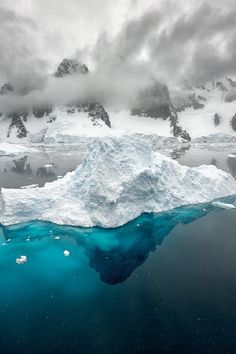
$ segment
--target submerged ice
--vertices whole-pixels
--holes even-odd
[[[62,179],[46,184],[43,188],[7,189],[2,189],[0,200],[0,223],[7,225],[33,220],[42,220],[49,221],[59,224],[75,225],[89,227],[97,225],[103,227],[116,227],[124,224],[145,212],[158,212],[172,209],[184,205],[203,203],[227,196],[236,194],[236,182],[233,177],[213,166],[203,166],[192,168],[182,166],[177,162],[152,150],[150,143],[144,136],[136,137],[132,135],[128,137],[106,137],[94,139],[88,147],[86,156],[81,164],[75,171],[67,173]]]
[[[121,227],[111,229],[97,228],[84,228],[58,225],[46,222],[36,221],[15,225],[0,227],[0,234],[2,230],[2,241],[5,245],[0,247],[0,266],[4,266],[7,272],[2,272],[2,278],[6,276],[12,280],[12,270],[16,264],[23,265],[22,274],[24,281],[28,280],[29,289],[32,289],[32,279],[36,277],[51,284],[55,281],[55,273],[57,281],[62,281],[64,286],[65,275],[80,273],[76,285],[87,288],[90,277],[85,270],[80,270],[83,262],[100,274],[100,278],[103,282],[113,285],[125,281],[137,267],[141,266],[152,252],[159,248],[167,236],[180,224],[187,225],[203,217],[209,218],[213,217],[218,218],[218,214],[224,213],[228,215],[233,211],[227,210],[222,211],[211,203],[183,207],[157,214],[145,214]],[[235,197],[230,197],[222,200],[222,203],[230,204],[234,202]],[[15,262],[15,256],[20,256]],[[185,229],[185,236],[189,231]],[[84,280],[83,284],[83,272],[85,272]],[[92,278],[95,283],[96,279]]]

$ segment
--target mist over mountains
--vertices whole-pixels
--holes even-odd
[[[153,1],[149,1],[146,8],[141,1],[121,1],[121,5],[103,0],[103,13],[95,7],[88,12],[85,2],[71,0],[65,4],[53,1],[54,12],[47,11],[46,1],[23,1],[20,7],[12,1],[3,0],[0,5],[1,26],[0,37],[1,48],[0,69],[0,81],[3,85],[9,82],[14,88],[14,92],[9,103],[6,97],[1,97],[0,104],[3,110],[7,110],[9,106],[27,106],[32,102],[37,105],[52,103],[57,104],[73,101],[78,94],[85,96],[90,95],[114,101],[129,101],[135,99],[140,91],[149,87],[153,79],[172,87],[186,80],[195,85],[202,85],[211,80],[216,81],[226,76],[234,76],[236,72],[236,52],[235,48],[236,28],[235,24],[236,6],[232,0],[211,2],[206,0],[197,2],[189,1],[187,5],[182,1],[161,1],[158,5]],[[63,56],[75,58],[89,67],[90,75],[83,79],[75,75],[61,79],[60,89],[51,74],[59,64]],[[82,30],[79,16],[77,23],[66,19],[74,11],[81,11],[84,21],[91,19],[95,14],[99,17],[97,27],[88,26]],[[116,17],[116,29],[112,28],[111,22]],[[64,10],[64,21],[62,27],[58,18],[62,19]],[[101,26],[102,18],[106,19],[106,26]]]

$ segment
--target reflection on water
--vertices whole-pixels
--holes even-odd
[[[173,159],[177,159],[177,160],[189,150],[191,146],[190,144],[185,144],[181,146],[173,149],[170,153],[170,157]]]
[[[64,176],[67,172],[75,169],[80,163],[83,155],[80,150],[75,148],[70,151],[66,150],[67,149],[60,151],[48,149],[44,150],[40,150],[37,152],[29,153],[25,155],[13,158],[10,156],[0,156],[0,187],[11,188],[19,188],[22,186],[33,184],[37,184],[42,187],[46,182],[50,182],[57,179],[60,176]]]
[[[68,171],[72,171],[80,164],[82,159],[85,155],[85,150],[78,146],[66,147],[66,146],[58,150],[50,148],[25,155],[13,158],[9,156],[0,156],[0,187],[13,188],[18,188],[25,185],[36,184],[42,186],[47,182],[53,181],[59,177],[64,176]],[[203,164],[213,164],[235,176],[235,158],[233,158],[233,154],[236,150],[234,146],[228,146],[228,148],[220,149],[197,148],[188,144],[184,144],[177,147],[158,151],[180,162],[181,164],[193,167]]]
[[[31,164],[27,163],[28,156],[25,156],[13,161],[14,165],[12,168],[12,172],[13,171],[20,174],[24,174],[31,175],[32,173],[32,169],[31,171],[30,165]]]

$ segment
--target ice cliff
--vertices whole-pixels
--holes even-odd
[[[0,223],[5,225],[14,224],[31,220],[42,220],[49,221],[59,224],[66,224],[84,226],[116,227],[126,223],[145,212],[158,212],[171,209],[183,205],[194,204],[208,202],[224,196],[236,194],[236,182],[233,177],[213,166],[202,166],[195,168],[183,166],[167,157],[153,151],[148,140],[143,136],[136,137],[132,136],[126,137],[105,137],[95,139],[88,147],[87,155],[81,164],[75,171],[67,173],[64,177],[41,188],[32,186],[22,189],[2,189],[0,197]]]

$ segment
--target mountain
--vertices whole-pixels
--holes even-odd
[[[176,89],[170,91],[170,97],[174,107],[178,114],[179,121],[182,127],[188,131],[193,138],[213,134],[223,133],[228,134],[235,135],[236,129],[236,82],[230,78],[226,78],[222,80],[214,82],[209,82],[203,86],[198,87],[189,85],[186,82]]]
[[[111,125],[108,114],[102,104],[96,99],[85,102],[82,102],[78,99],[75,103],[61,107],[49,106],[45,106],[35,107],[31,110],[15,111],[8,113],[1,113],[0,117],[0,121],[5,131],[0,139],[4,140],[6,138],[10,140],[21,139],[28,139],[30,134],[34,134],[38,127],[44,131],[62,115],[66,112],[68,116],[75,115],[79,113],[85,113],[90,121],[91,125],[97,126],[101,126],[105,125],[110,128]],[[69,75],[78,74],[85,75],[90,73],[87,66],[74,59],[64,59],[59,65],[54,75],[58,80]],[[14,89],[10,83],[7,83],[2,86],[0,90],[0,95],[7,95],[14,93]],[[40,123],[36,122],[41,119]],[[68,119],[68,124],[69,123],[70,119]]]
[[[81,64],[78,60],[72,59],[63,59],[63,60],[59,65],[54,75],[55,77],[60,78],[64,77],[68,75],[74,74],[76,73],[85,74],[89,73],[88,67],[84,64]]]
[[[179,137],[186,141],[191,141],[191,138],[188,132],[181,127],[179,123],[177,112],[171,101],[168,89],[166,85],[160,83],[153,79],[151,85],[145,90],[141,90],[137,98],[136,107],[131,109],[131,114],[135,116],[144,117],[150,117],[156,119],[161,118],[169,121],[170,126],[173,137]]]
[[[150,85],[145,90],[140,89],[137,98],[133,103],[131,109],[125,108],[118,111],[93,97],[84,101],[79,98],[67,105],[46,105],[36,106],[31,109],[23,109],[6,113],[0,113],[0,141],[17,142],[51,142],[76,141],[81,134],[93,135],[110,134],[109,131],[134,132],[149,134],[155,134],[169,137],[173,136],[183,141],[189,142],[195,138],[212,134],[228,134],[235,135],[236,129],[236,82],[229,77],[221,81],[210,82],[203,86],[192,86],[186,81],[176,88],[172,89],[152,78]],[[90,75],[88,67],[77,60],[67,58],[61,62],[53,75],[59,86],[61,80],[71,75]],[[14,94],[14,88],[9,82],[0,87],[0,96],[7,95],[11,98]]]

